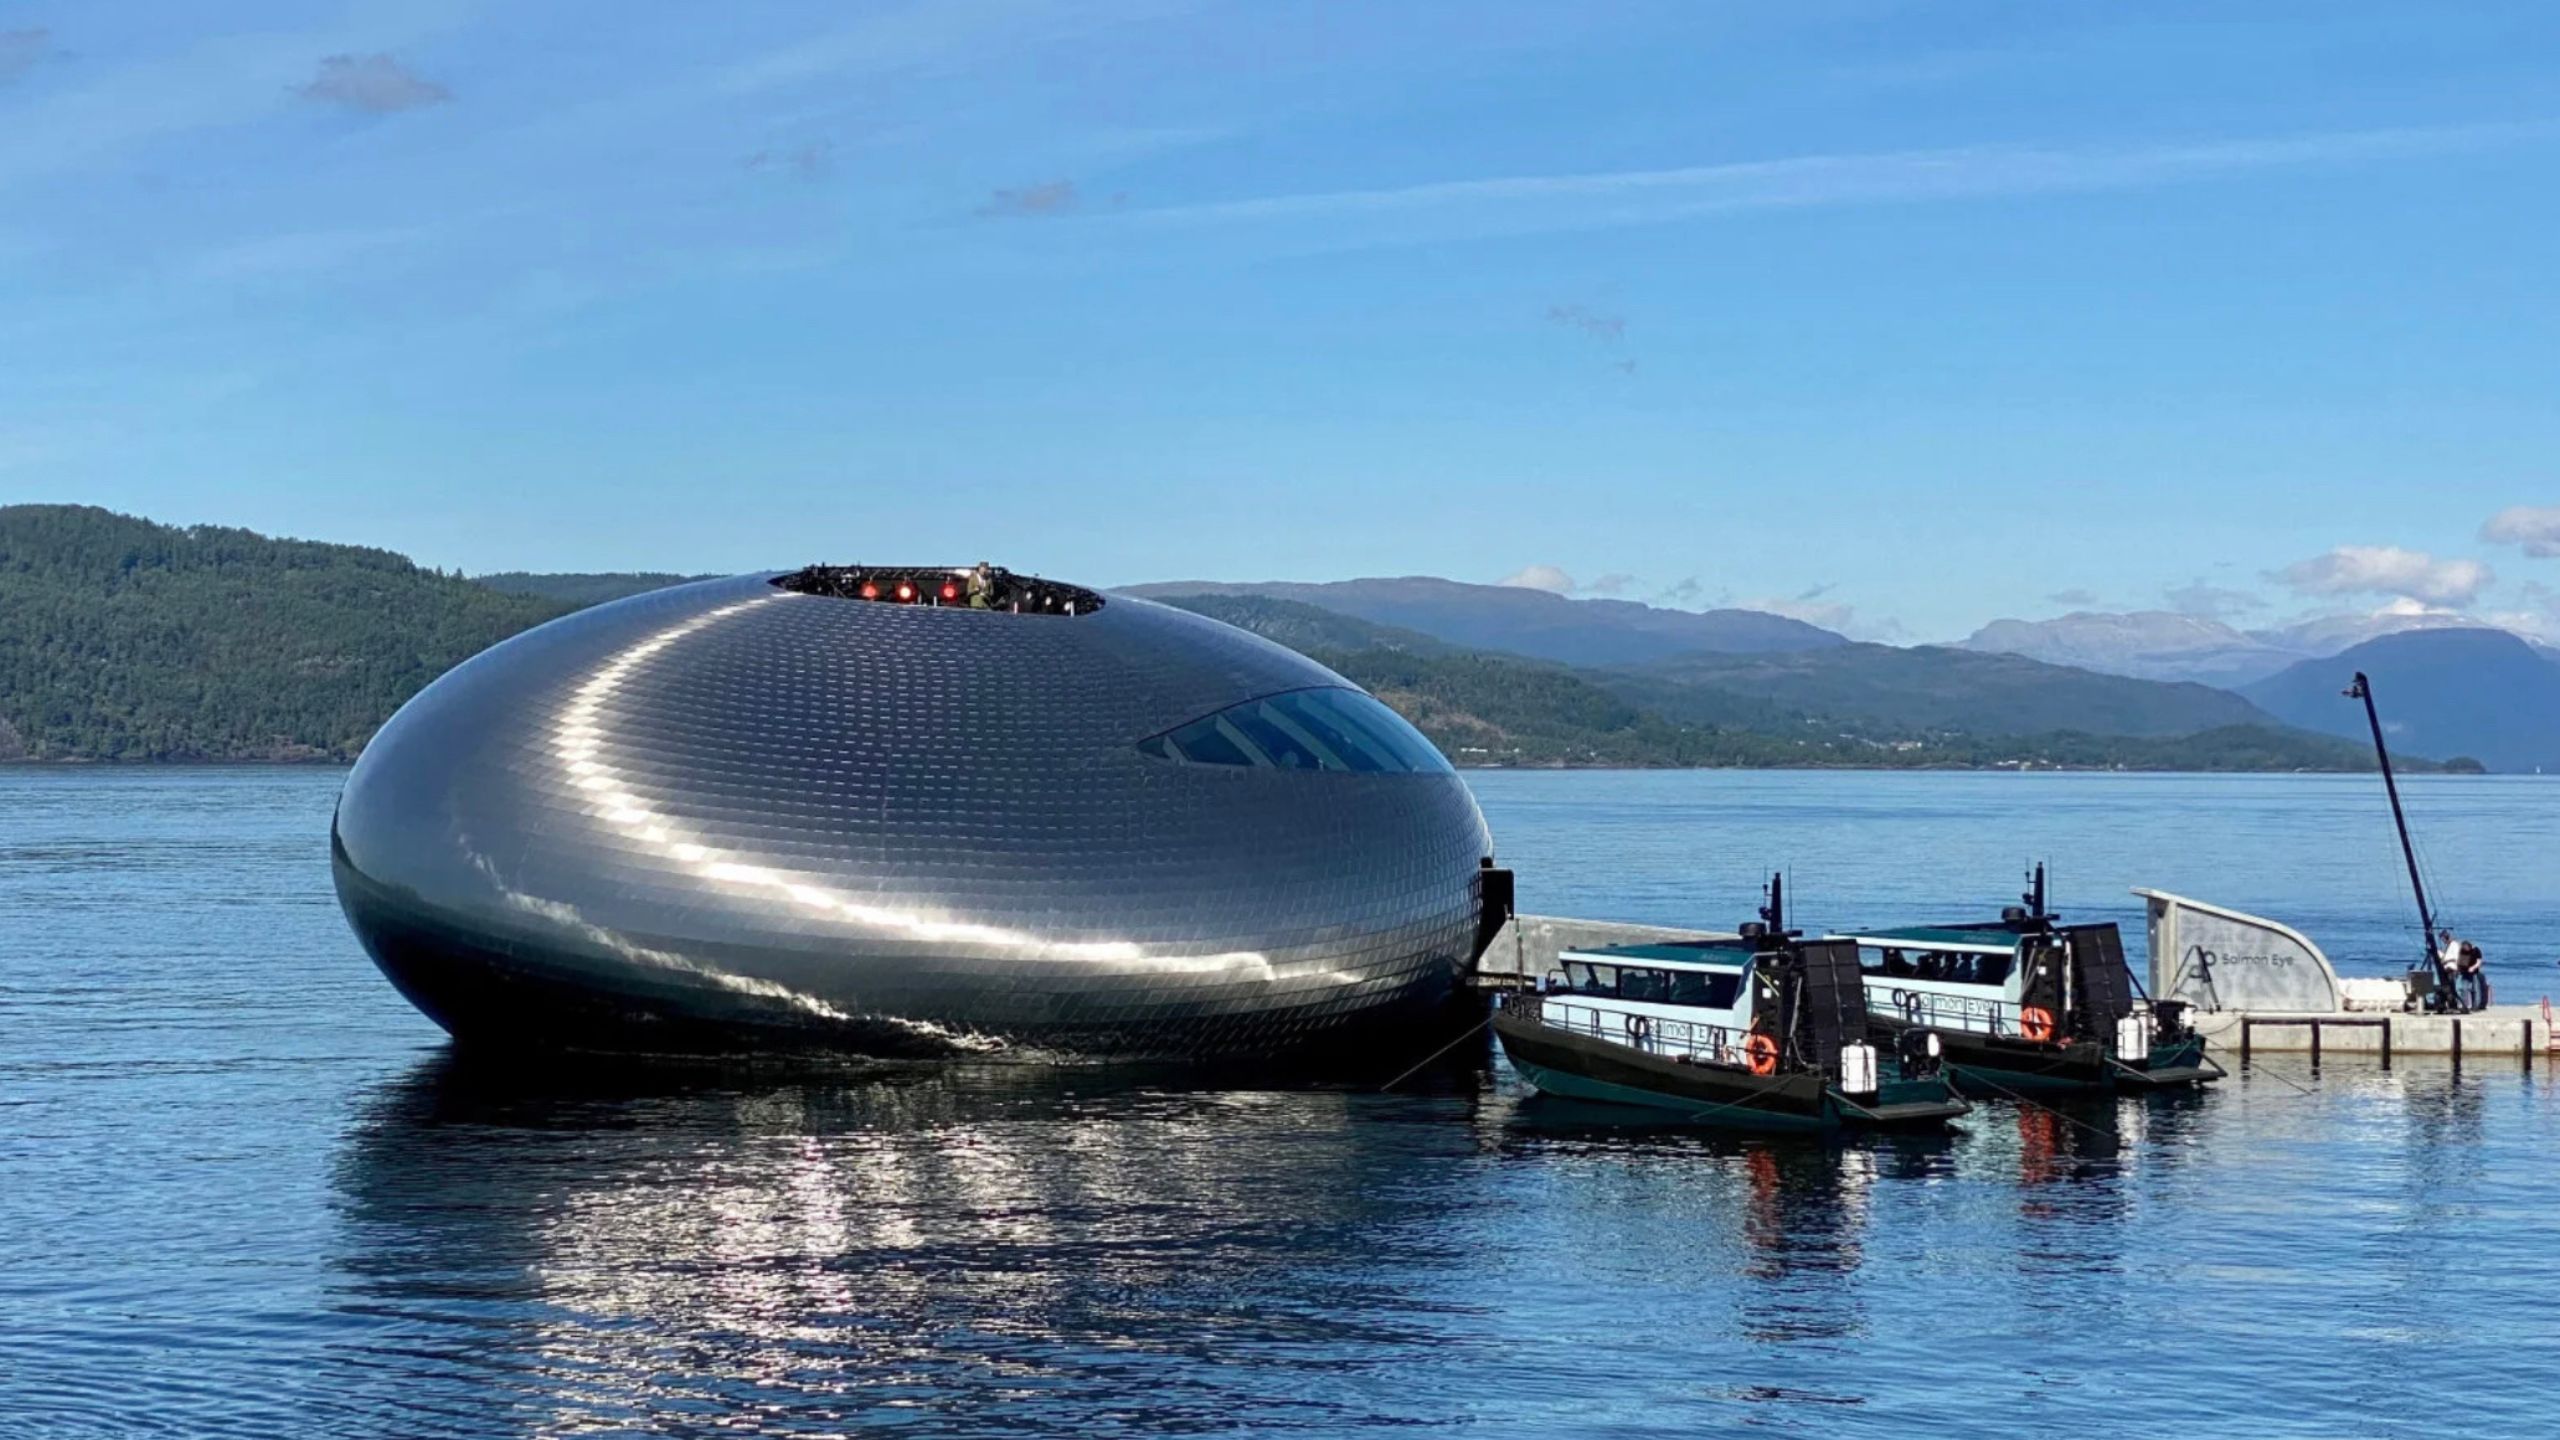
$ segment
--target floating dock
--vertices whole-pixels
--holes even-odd
[[[2548,1002],[2494,1005],[2466,1014],[2412,1013],[2399,1008],[2397,980],[2341,978],[2320,948],[2292,926],[2158,890],[2138,889],[2148,908],[2149,995],[2188,1003],[2190,1023],[2227,1062],[2264,1054],[2372,1057],[2381,1064],[2402,1056],[2450,1057],[2469,1063],[2518,1062],[2560,1054],[2560,1034]],[[1566,950],[1676,940],[1733,939],[1733,933],[1549,915],[1517,914],[1499,929],[1477,963],[1472,982],[1480,990],[1500,992],[1533,989]]]
[[[2549,1002],[2495,1005],[2462,1014],[2412,1013],[2404,1008],[2398,979],[2342,978],[2319,946],[2300,932],[2280,922],[2158,890],[2137,889],[2147,908],[2151,995],[2190,1004],[2190,1021],[2218,1054],[2243,1058],[2259,1052],[2326,1054],[2421,1055],[2486,1060],[2551,1054],[2555,1039]]]

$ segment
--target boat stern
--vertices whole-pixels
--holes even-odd
[[[2224,1078],[2228,1071],[2208,1056],[2202,1036],[2190,1031],[2182,1035],[2157,1041],[2141,1061],[2117,1061],[2117,1081],[2120,1086],[2133,1089],[2161,1089],[2204,1084]]]

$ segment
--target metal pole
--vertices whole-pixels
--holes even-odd
[[[2368,678],[2363,672],[2356,672],[2349,694],[2364,704],[2405,862],[2420,915],[2422,948],[2428,967],[2441,973],[2435,941],[2435,926],[2406,822],[2382,728]]]

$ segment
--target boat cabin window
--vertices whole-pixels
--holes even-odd
[[[1723,1008],[1730,1007],[1740,992],[1742,976],[1738,973],[1671,970],[1570,961],[1563,965],[1569,993],[1657,1003]]]
[[[1872,973],[1888,977],[1973,985],[1997,985],[2005,983],[2014,969],[2014,958],[2010,953],[1984,952],[1955,953],[1936,951],[1907,952],[1895,947],[1882,947],[1874,961],[1861,967]]]
[[[1570,989],[1575,993],[1591,995],[1616,995],[1618,986],[1618,968],[1612,965],[1597,965],[1585,962],[1568,962],[1564,967]]]
[[[1672,975],[1671,1003],[1716,1008],[1729,1008],[1740,993],[1741,977],[1738,973],[1678,972]]]

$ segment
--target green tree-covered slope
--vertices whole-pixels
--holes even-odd
[[[546,573],[498,572],[473,577],[477,583],[511,594],[536,597],[573,608],[580,608],[708,577],[659,572]]]
[[[89,506],[0,506],[0,750],[38,759],[149,761],[351,759],[392,710],[445,669],[498,640],[565,611],[558,603],[498,591],[426,569],[386,550],[275,539],[233,528],[165,526]]]
[[[166,761],[349,760],[396,707],[442,671],[490,644],[589,601],[652,588],[676,576],[511,576],[480,583],[422,568],[387,550],[273,539],[229,527],[171,527],[84,506],[0,506],[0,757],[52,760]],[[1463,649],[1443,640],[1264,594],[1187,596],[1176,602],[1310,653],[1402,710],[1461,764],[1675,766],[2116,766],[2164,769],[2354,769],[2371,763],[2358,745],[2246,723],[2171,735],[2105,735],[2066,725],[1995,735],[1944,722],[1967,713],[1949,700],[1980,688],[1930,686],[1926,661],[1885,661],[1926,702],[1901,715],[1888,703],[1898,686],[1856,676],[1861,662],[1787,657],[1699,667],[1716,675],[1580,671],[1560,663]],[[1824,683],[1759,685],[1774,670]]]

